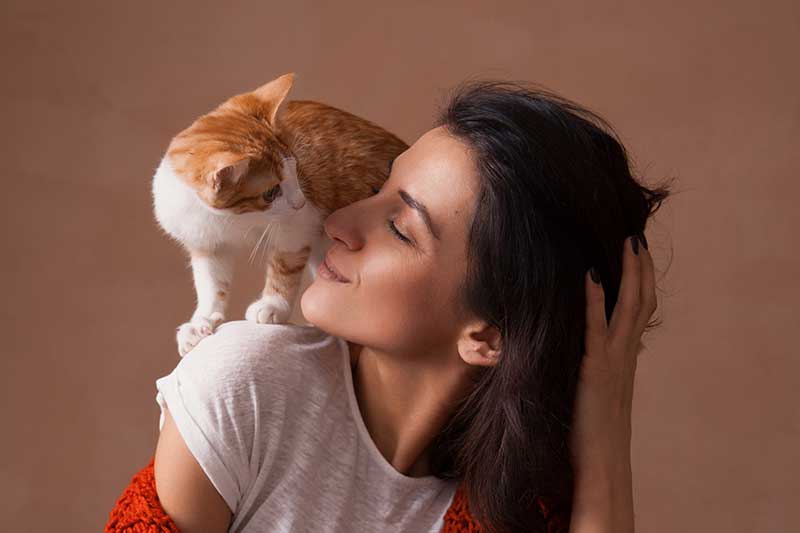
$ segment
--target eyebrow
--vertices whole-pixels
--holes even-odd
[[[412,197],[404,190],[400,189],[398,193],[404,202],[419,213],[425,223],[426,227],[436,240],[440,240],[438,232],[434,229],[430,215],[425,205],[419,202]]]
[[[433,224],[432,219],[426,206],[412,197],[404,189],[399,189],[398,193],[403,201],[409,206],[417,211],[417,212],[422,218],[428,230],[435,239],[440,240],[439,232],[435,229]],[[389,173],[391,173],[396,158],[393,158],[389,165]]]

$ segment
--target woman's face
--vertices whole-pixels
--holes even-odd
[[[458,288],[465,276],[466,241],[479,184],[477,171],[465,144],[446,133],[443,128],[435,128],[422,135],[411,147],[395,159],[388,179],[376,195],[349,205],[330,214],[324,225],[327,235],[334,241],[328,251],[328,258],[334,269],[351,281],[343,283],[318,276],[301,296],[301,307],[304,317],[317,327],[351,342],[389,353],[411,357],[425,356],[432,350],[443,349],[447,352],[454,346],[464,320],[456,306]],[[421,212],[408,204],[425,205],[433,233],[429,229]],[[393,223],[403,238],[396,235],[389,226]]]

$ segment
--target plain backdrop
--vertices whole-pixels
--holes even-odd
[[[228,97],[291,71],[298,77],[289,98],[320,100],[373,120],[411,143],[430,127],[437,107],[457,83],[471,76],[536,82],[584,104],[609,119],[630,151],[637,175],[650,184],[671,176],[678,178],[674,193],[646,231],[658,271],[660,328],[647,337],[637,371],[632,446],[637,531],[800,532],[796,503],[800,488],[800,365],[797,348],[800,255],[797,250],[800,134],[800,5],[796,2],[693,1],[333,2],[79,2],[4,1],[0,10],[2,215],[0,406],[0,529],[4,531],[98,531],[130,478],[152,458],[159,428],[154,382],[178,364],[173,330],[194,310],[191,274],[181,249],[161,233],[153,218],[150,191],[151,176],[171,137]],[[260,266],[242,263],[229,318],[238,320],[261,287]]]

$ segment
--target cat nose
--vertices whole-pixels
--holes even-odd
[[[287,196],[286,200],[289,205],[295,210],[301,209],[305,204],[306,199],[298,187],[293,190],[289,184],[289,189],[291,189],[287,191]],[[279,195],[282,195],[282,189],[288,185],[284,183],[280,186],[279,191]]]

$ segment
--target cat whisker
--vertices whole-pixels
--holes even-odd
[[[269,226],[267,225],[261,235],[257,241],[250,254],[248,260],[248,264],[252,264],[254,258],[256,254],[262,240],[269,229]],[[252,227],[247,230],[249,231]]]
[[[268,240],[264,248],[265,252],[265,254],[267,250],[272,249],[272,245],[274,240],[276,236],[276,232],[279,230],[279,226],[274,226],[273,225],[272,230],[268,236]]]
[[[248,227],[244,234],[243,239],[244,240],[246,241],[250,231],[258,227],[258,226],[253,225]]]
[[[267,223],[263,231],[250,255],[248,263],[252,264],[254,258],[257,256],[258,250],[262,242],[269,243],[271,236],[272,224]],[[267,236],[267,241],[263,241],[265,236]]]
[[[276,227],[271,224],[269,226],[270,231],[265,242],[263,249],[262,258],[262,262],[268,250],[272,248],[272,243],[275,233]]]

